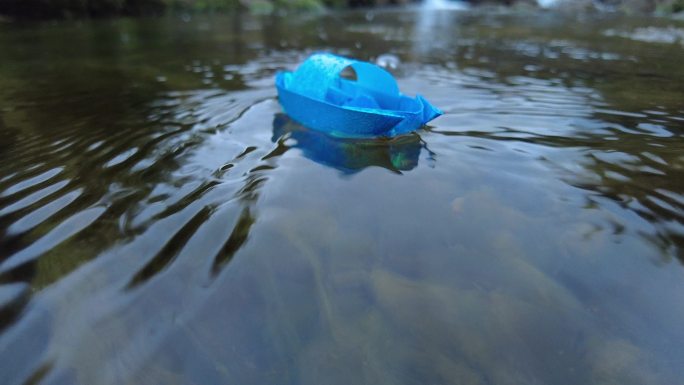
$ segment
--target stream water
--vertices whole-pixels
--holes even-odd
[[[336,12],[316,17],[196,17],[32,24],[0,23],[0,374],[2,384],[512,384],[684,384],[684,22],[666,19],[519,12],[443,10],[436,12],[409,10]],[[281,113],[273,82],[277,70],[290,69],[317,49],[372,61],[389,58],[403,92],[423,95],[446,113],[422,130],[396,139],[340,140],[301,127]]]

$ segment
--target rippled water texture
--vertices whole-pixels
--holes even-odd
[[[3,384],[498,384],[683,384],[684,379],[684,49],[681,42],[682,22],[660,19],[569,18],[547,14],[392,11],[291,19],[236,17],[108,21],[35,25],[0,24],[0,376]],[[323,49],[372,61],[384,53],[402,60],[395,72],[403,91],[422,94],[446,112],[429,127],[393,140],[339,140],[300,127],[283,115],[274,95],[273,76],[278,69],[291,69],[310,52]],[[672,39],[645,37],[669,33]]]

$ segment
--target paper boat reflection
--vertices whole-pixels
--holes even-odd
[[[319,163],[336,169],[348,174],[352,174],[370,166],[382,167],[395,172],[407,171],[417,167],[423,144],[418,134],[409,134],[394,138],[378,138],[374,139],[350,138],[338,138],[306,128],[294,121],[284,114],[276,114],[273,123],[273,132],[272,141],[276,142],[285,135],[289,135],[293,143],[290,147],[300,149],[305,157]]]

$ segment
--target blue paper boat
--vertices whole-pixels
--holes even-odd
[[[280,102],[286,112],[292,119],[309,128],[328,133],[334,136],[351,137],[394,136],[413,131],[442,114],[440,110],[433,106],[419,94],[416,98],[411,98],[400,93],[397,83],[391,74],[376,65],[326,53],[312,55],[293,72],[281,72],[276,75],[276,84]],[[357,79],[349,79],[341,77],[342,72],[349,68],[353,69]]]

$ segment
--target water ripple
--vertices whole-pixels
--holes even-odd
[[[683,355],[681,340],[684,246],[684,205],[680,52],[667,45],[631,41],[644,23],[654,23],[662,33],[662,20],[630,20],[634,27],[617,28],[615,19],[576,20],[552,14],[424,13],[415,10],[352,12],[311,18],[193,17],[189,20],[155,19],[49,25],[33,28],[2,27],[0,49],[9,59],[0,64],[0,198],[0,368],[8,385],[36,382],[104,384],[133,383],[435,383],[672,384],[684,376],[678,357]],[[275,71],[292,68],[311,52],[320,48],[371,60],[388,54],[399,58],[395,73],[405,94],[422,94],[446,113],[418,132],[396,138],[339,139],[302,127],[282,113],[272,84]],[[605,37],[606,30],[627,32]]]

